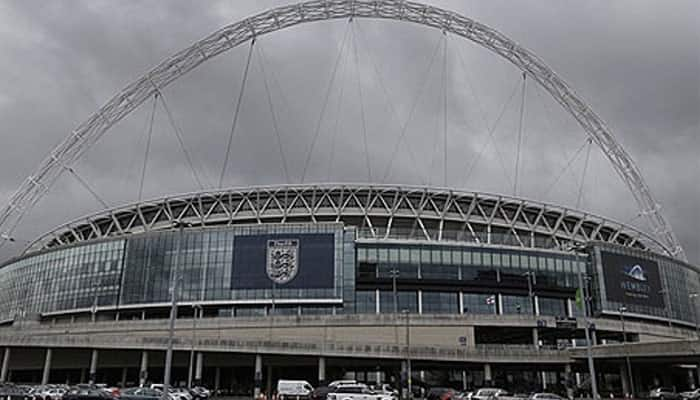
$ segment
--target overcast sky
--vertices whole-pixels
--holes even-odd
[[[416,25],[387,21],[355,20],[306,24],[262,37],[256,42],[224,186],[299,183],[308,157],[306,182],[340,181],[426,184],[513,195],[522,80],[516,68],[486,50],[464,40]],[[698,153],[700,146],[700,1],[436,1],[431,4],[461,13],[497,29],[538,55],[582,96],[606,122],[640,168],[692,260],[700,260],[700,201]],[[0,194],[2,204],[56,144],[118,91],[170,55],[227,24],[289,1],[49,1],[5,0],[0,2]],[[517,195],[578,208],[646,228],[630,194],[597,148],[586,148],[584,131],[539,88],[526,81]],[[183,135],[184,144],[207,187],[217,186],[248,50],[246,44],[214,58],[164,90],[165,101]],[[110,207],[137,200],[152,102],[146,103],[107,133],[75,166],[76,172]],[[144,197],[148,198],[198,189],[161,104],[156,105],[150,155],[146,164]],[[14,233],[20,244],[60,224],[104,207],[73,177],[64,175]],[[447,137],[447,177],[443,172]],[[405,124],[405,141],[397,141]],[[488,129],[496,126],[489,140]]]

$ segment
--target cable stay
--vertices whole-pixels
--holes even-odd
[[[496,128],[497,128],[505,113],[516,94],[520,85],[516,83],[509,97],[503,105],[497,118],[491,127],[488,131],[488,136],[481,149],[475,158],[473,158],[465,176],[465,185],[474,169],[483,155],[488,145],[493,142],[495,135]],[[494,142],[494,148],[505,177],[508,181],[510,185],[513,182],[507,172],[503,158]]]
[[[218,188],[222,188],[223,184],[223,180],[227,169],[233,142],[235,135],[242,102],[244,94],[252,56],[255,42],[255,38],[253,38],[250,43],[249,50],[247,54],[246,63],[244,68],[243,75],[235,107],[235,109],[228,140],[225,155],[224,161],[218,182]]]
[[[168,106],[163,93],[158,90],[159,98],[163,107],[165,111],[170,124],[176,137],[180,147],[186,159],[187,164],[191,170],[193,177],[198,186],[203,190],[204,186],[197,171],[195,167],[191,156],[186,147],[183,139],[183,135],[180,129],[176,123],[172,114]]]
[[[301,178],[301,183],[304,183],[308,167],[312,157],[316,142],[319,136],[324,115],[329,102],[330,95],[336,78],[338,68],[340,64],[348,35],[350,30],[351,23],[349,21],[343,36],[343,37],[332,71],[326,91],[324,100],[320,112],[316,125],[316,127],[312,141],[304,165]]]
[[[336,117],[332,129],[329,156],[329,167],[327,171],[326,181],[330,181],[332,176],[333,167],[333,163],[335,159],[335,145],[340,126],[339,126],[344,96],[346,79],[345,80],[348,68],[347,63],[341,62],[342,66],[341,77],[341,83],[338,98],[338,102],[336,110]],[[348,58],[346,54],[344,58]]]
[[[109,205],[97,194],[84,179],[79,176],[75,170],[71,167],[64,165],[64,168],[74,176],[77,181],[101,204],[104,209],[110,209]]]
[[[367,137],[367,127],[363,97],[362,84],[359,66],[359,59],[358,55],[355,30],[351,20],[350,20],[352,35],[352,41],[353,55],[356,75],[358,95],[360,102],[360,113],[362,125],[363,139],[363,144],[365,155],[367,172],[368,174],[368,182],[372,182],[372,172]]]
[[[153,128],[154,124],[154,120],[156,112],[158,99],[158,93],[156,92],[153,99],[153,103],[148,125],[146,141],[143,161],[140,179],[138,194],[138,200],[141,201],[142,200],[143,190],[148,159],[151,145]]]
[[[427,186],[439,185],[442,181],[443,169],[442,165],[444,162],[444,143],[446,139],[446,134],[444,122],[444,103],[446,91],[446,84],[445,75],[446,61],[445,57],[446,53],[446,36],[443,34],[441,57],[440,76],[438,77],[437,94],[435,103],[440,109],[434,113],[433,126],[431,131],[434,135],[432,143],[430,162],[428,167]]]
[[[556,185],[562,177],[567,171],[579,156],[585,147],[591,143],[592,143],[592,139],[589,136],[585,141],[576,151],[573,155],[568,161],[564,168],[562,169],[553,182],[544,193],[542,197],[546,198],[547,196]]]
[[[401,143],[404,139],[407,132],[408,125],[416,109],[419,100],[427,85],[430,72],[436,59],[442,43],[442,37],[436,44],[427,68],[423,76],[425,77],[422,83],[419,87],[415,95],[408,115],[400,131],[400,133],[390,157],[389,162],[385,170],[382,180],[383,183],[388,179],[394,160],[398,152]]]
[[[478,154],[476,161],[481,158],[485,149],[489,142],[488,141],[492,139],[495,132],[495,128],[502,117],[505,109],[517,91],[517,85],[514,87],[513,92],[501,111],[501,115],[497,116],[497,121],[492,128],[480,99],[470,76],[471,70],[466,67],[466,63],[463,55],[458,46],[456,53],[459,59],[463,72],[465,78],[469,87],[469,92],[475,103],[481,120],[484,136],[488,135],[481,150]],[[509,182],[510,179],[506,169],[504,159],[497,147],[493,147],[505,177]],[[465,165],[466,172],[462,186],[465,187],[468,180],[477,163],[472,158],[472,162]]]
[[[521,150],[523,138],[524,122],[525,111],[526,91],[527,74],[523,72],[522,77],[522,91],[520,109],[518,132],[518,136],[516,154],[515,169],[515,173],[513,189],[513,195],[517,197],[518,191],[518,187],[519,173],[521,154]]]
[[[448,67],[448,45],[446,32],[442,31],[445,38],[444,44],[443,65],[443,80],[442,84],[443,92],[443,187],[447,187],[448,154],[448,94],[447,89]]]
[[[584,166],[581,176],[576,204],[576,209],[580,209],[580,205],[582,200],[583,195],[583,191],[586,177],[587,170],[591,153],[592,144],[592,140],[593,139],[589,138]]]
[[[360,29],[355,32],[359,32],[358,39],[360,45],[367,49],[366,54],[369,60],[378,83],[386,100],[390,110],[392,119],[398,124],[398,128],[402,129],[402,123],[396,110],[396,106],[392,100],[383,78],[383,75],[378,65],[369,50],[368,41],[364,34],[363,30]],[[408,141],[404,141],[409,156],[411,160],[411,164],[416,170],[416,176],[421,175],[421,173],[416,155]],[[383,183],[388,177],[388,176],[381,178]],[[359,22],[355,21],[355,25],[359,25]]]
[[[273,127],[276,137],[278,145],[282,167],[285,178],[287,184],[291,183],[284,151],[284,147],[282,143],[282,140],[278,125],[278,120],[272,99],[267,75],[265,71],[264,62],[261,55],[260,45],[256,49],[258,52],[258,65],[263,77],[264,85],[268,104],[272,119]]]

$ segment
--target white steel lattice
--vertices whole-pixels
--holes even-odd
[[[268,186],[193,193],[140,202],[128,206],[107,210],[68,223],[44,235],[29,246],[28,252],[79,242],[146,232],[171,229],[179,222],[185,221],[196,227],[242,224],[325,222],[340,222],[357,227],[360,239],[392,239],[434,241],[456,241],[506,245],[522,247],[544,247],[562,250],[571,245],[583,244],[590,241],[601,241],[627,246],[661,251],[663,247],[657,239],[625,225],[593,215],[552,205],[511,197],[490,194],[407,186],[330,184],[310,185]]]
[[[602,150],[634,196],[640,210],[647,220],[666,253],[685,261],[686,255],[635,163],[614,137],[600,117],[555,73],[535,55],[494,29],[459,14],[438,8],[410,1],[390,0],[318,0],[275,8],[222,28],[162,62],[146,74],[126,87],[78,127],[42,162],[34,173],[24,181],[0,213],[0,232],[12,232],[24,214],[41,198],[66,168],[74,163],[112,126],[160,90],[210,58],[261,35],[303,23],[340,18],[378,18],[411,22],[435,28],[462,37],[482,46],[505,58],[543,87],[568,112],[575,118],[590,137]]]

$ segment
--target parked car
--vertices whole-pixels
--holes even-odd
[[[435,388],[430,388],[426,395],[426,400],[457,400],[458,396],[458,392],[454,389],[441,387],[437,387]]]
[[[309,399],[313,392],[314,388],[308,381],[300,380],[279,380],[277,386],[277,392],[279,400],[290,399]]]
[[[311,400],[327,400],[327,396],[330,392],[334,390],[334,389],[328,386],[321,386],[314,389],[311,394],[310,397]]]
[[[471,400],[491,400],[501,395],[507,395],[507,391],[497,388],[480,388],[471,396]]]
[[[376,387],[370,388],[376,393],[391,396],[397,398],[399,394],[397,390],[392,388],[391,385],[387,384],[381,384]]]
[[[175,400],[193,400],[193,396],[190,392],[190,391],[184,388],[170,388],[170,393]]]
[[[31,400],[31,395],[28,394],[28,388],[18,386],[11,384],[2,384],[0,387],[0,397],[4,400]]]
[[[680,400],[682,397],[671,388],[667,387],[660,387],[651,390],[648,397],[651,399],[666,400]]]
[[[354,385],[342,385],[338,387],[333,391],[327,395],[327,400],[393,400],[394,398],[393,394],[389,395],[372,391],[367,385],[361,384],[356,384]]]
[[[159,390],[143,387],[136,387],[130,388],[122,389],[120,393],[120,399],[125,400],[157,400],[161,398],[162,392],[158,391]]]
[[[45,387],[37,393],[34,394],[34,398],[38,400],[61,400],[63,396],[67,390],[61,387],[54,387],[49,386]]]
[[[111,394],[101,389],[92,388],[88,389],[84,388],[76,388],[71,390],[70,390],[63,395],[63,400],[113,400],[114,398]]]
[[[335,380],[337,381],[333,381],[328,384],[329,387],[338,387],[342,385],[358,385],[356,384],[360,383],[355,380]]]
[[[700,399],[700,388],[691,391],[681,392],[680,395],[683,399],[688,400],[696,400]]]
[[[529,396],[529,400],[564,400],[562,397],[556,394],[550,393],[535,393]]]
[[[190,390],[194,397],[199,400],[205,400],[211,397],[211,391],[205,387],[201,386],[195,386]]]

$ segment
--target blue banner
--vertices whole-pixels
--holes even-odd
[[[233,261],[231,279],[231,289],[268,289],[274,286],[281,289],[329,289],[334,287],[335,254],[333,234],[291,234],[275,234],[240,236],[234,237]]]

